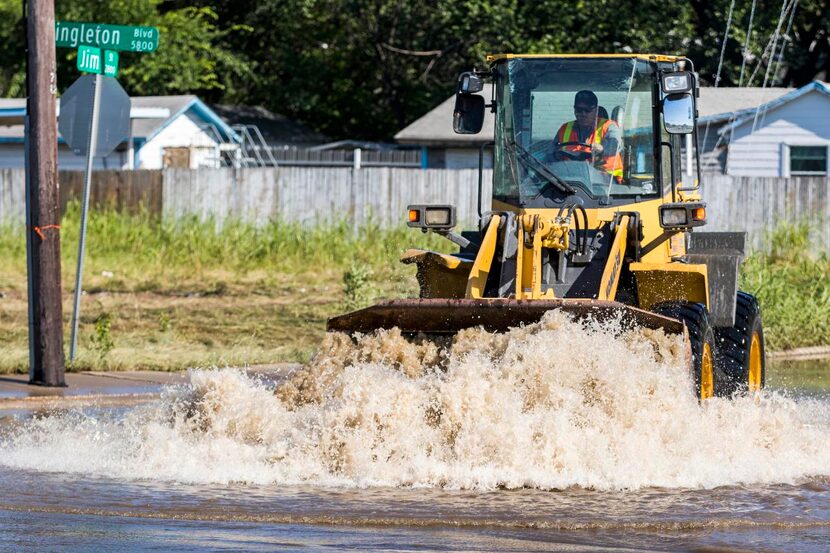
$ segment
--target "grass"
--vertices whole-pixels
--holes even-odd
[[[830,258],[826,252],[822,252],[812,247],[811,232],[820,226],[806,222],[779,226],[767,238],[765,248],[748,256],[741,269],[741,289],[757,295],[761,304],[767,345],[769,350],[782,350],[815,345],[830,345]]]
[[[453,246],[443,239],[404,228],[383,230],[373,224],[355,231],[346,223],[305,227],[273,221],[261,227],[231,221],[219,228],[214,221],[191,218],[170,224],[144,213],[127,215],[106,211],[90,214],[79,337],[79,355],[71,370],[161,369],[174,370],[192,366],[235,365],[307,360],[324,333],[325,319],[346,309],[367,304],[379,298],[417,295],[413,268],[397,262],[401,252],[410,247],[445,248]],[[28,370],[25,237],[22,228],[0,227],[0,336],[0,373]],[[62,221],[62,273],[66,351],[68,346],[79,223],[78,205],[71,205]]]
[[[307,360],[321,339],[327,317],[383,298],[413,296],[418,294],[412,267],[399,264],[398,256],[410,246],[449,251],[453,246],[442,238],[403,228],[384,230],[372,225],[356,230],[344,223],[307,228],[275,221],[260,227],[231,221],[219,228],[214,221],[187,219],[172,224],[146,214],[127,215],[106,211],[90,214],[78,356],[71,370],[178,369],[194,366],[237,365]],[[741,288],[759,296],[763,310],[768,350],[780,350],[803,346],[830,344],[830,258],[810,247],[810,224],[782,226],[770,235],[765,249],[749,256],[742,267]],[[22,227],[0,227],[0,337],[0,373],[28,370],[25,236]],[[71,205],[62,222],[63,308],[67,351],[79,223],[78,205]]]

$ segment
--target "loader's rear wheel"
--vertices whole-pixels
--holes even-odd
[[[724,389],[726,394],[753,392],[762,389],[765,383],[765,347],[760,307],[756,298],[744,292],[737,292],[735,326],[715,329],[716,342],[721,353],[718,361],[725,376]]]
[[[691,344],[695,389],[697,395],[702,401],[717,395],[723,395],[720,385],[723,378],[716,369],[718,365],[718,353],[715,346],[715,335],[709,319],[708,311],[703,304],[695,303],[667,303],[656,306],[653,310],[659,313],[682,321],[686,326]]]

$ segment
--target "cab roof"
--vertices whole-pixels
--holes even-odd
[[[486,56],[486,62],[491,63],[507,59],[526,58],[532,58],[541,59],[548,58],[552,59],[573,58],[605,58],[609,59],[618,58],[640,59],[657,62],[675,62],[687,59],[683,56],[679,56],[659,54],[639,54],[635,53],[615,54],[514,54],[507,53],[503,54],[491,54]]]

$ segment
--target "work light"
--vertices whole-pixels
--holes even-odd
[[[663,91],[667,94],[675,94],[684,93],[692,90],[693,86],[691,75],[689,72],[674,72],[670,73],[664,73],[662,76],[662,85]]]
[[[706,224],[706,219],[705,204],[701,202],[684,202],[680,203],[667,203],[659,207],[660,219],[660,225],[665,229],[682,229],[696,227]]]
[[[454,206],[448,205],[410,205],[408,208],[408,220],[407,225],[411,227],[427,229],[447,230],[453,228],[456,223]]]

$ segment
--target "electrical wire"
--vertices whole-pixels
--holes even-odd
[[[735,0],[731,0],[727,18],[727,22],[725,27],[723,40],[722,41],[720,55],[714,83],[714,88],[717,89],[720,81],[727,42],[728,42],[729,32],[731,26]],[[706,123],[703,140],[703,147],[706,147],[711,120]]]
[[[772,72],[772,81],[770,87],[774,84],[777,75],[783,58],[786,47],[789,43],[790,39],[790,32],[792,28],[794,18],[798,5],[798,0],[794,0],[793,6],[790,12],[787,28],[782,38],[781,48],[775,63],[775,67]],[[761,115],[759,127],[763,127],[769,103],[765,103]]]
[[[773,64],[771,62],[776,49],[777,42],[780,35],[780,31],[788,8],[788,0],[783,0],[781,11],[775,31],[771,40],[772,42],[772,46],[770,50],[770,59],[768,63],[765,72],[764,80],[762,86],[762,92],[767,86],[771,69]],[[751,134],[755,132],[757,128],[757,124],[761,105],[756,108],[755,112]],[[793,9],[797,1],[798,0],[793,0],[789,5],[789,9]]]

